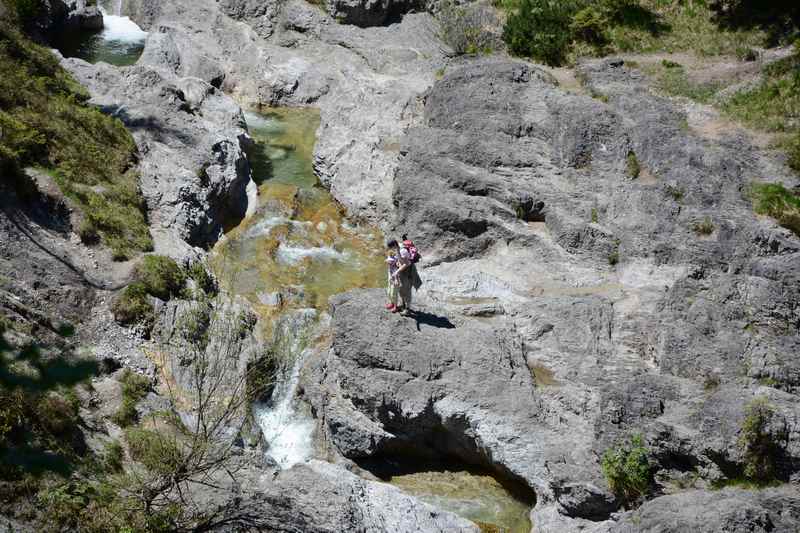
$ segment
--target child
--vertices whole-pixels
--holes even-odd
[[[399,278],[395,274],[399,268],[399,259],[396,252],[398,248],[398,243],[394,240],[387,242],[387,256],[386,261],[388,269],[388,278],[387,293],[389,301],[385,308],[393,313],[398,311],[397,305],[398,293],[400,282]]]

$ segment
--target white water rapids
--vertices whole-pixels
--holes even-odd
[[[297,408],[295,397],[298,385],[300,373],[307,351],[305,346],[307,330],[312,327],[316,319],[316,312],[310,309],[299,311],[296,315],[278,326],[283,341],[279,343],[281,349],[277,350],[286,363],[281,374],[277,378],[277,384],[272,394],[270,402],[254,405],[253,412],[268,445],[267,454],[282,468],[287,468],[310,459],[313,452],[313,437],[315,424],[311,416]]]

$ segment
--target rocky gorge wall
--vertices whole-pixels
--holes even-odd
[[[332,306],[331,339],[304,367],[299,390],[312,409],[319,427],[319,459],[266,479],[269,467],[253,460],[242,467],[250,480],[206,494],[210,502],[224,502],[240,518],[219,530],[286,528],[307,531],[468,531],[475,526],[374,481],[358,466],[364,459],[413,452],[455,457],[523,483],[537,495],[531,517],[536,531],[793,531],[800,520],[800,496],[796,488],[800,442],[797,409],[800,239],[771,220],[753,214],[746,194],[749,183],[766,179],[797,187],[799,178],[737,130],[713,139],[691,125],[681,104],[653,94],[643,76],[620,61],[593,60],[578,67],[587,88],[600,98],[566,92],[545,70],[504,56],[456,59],[438,37],[435,19],[426,13],[406,14],[398,24],[365,28],[337,23],[325,12],[300,0],[285,3],[133,0],[124,11],[150,32],[139,64],[122,69],[69,59],[62,62],[92,94],[92,102],[123,121],[133,134],[140,151],[141,182],[157,250],[181,259],[216,241],[228,218],[242,218],[251,204],[246,128],[239,105],[315,105],[322,116],[315,153],[315,172],[353,218],[371,221],[388,233],[409,232],[424,250],[419,314],[413,320],[382,313],[381,290],[354,291],[335,298]],[[766,397],[777,413],[767,430],[780,448],[777,489],[711,488],[732,478],[744,459],[736,441],[748,404],[756,397]],[[652,451],[658,475],[653,497],[638,510],[625,511],[600,472],[602,452],[632,433],[641,433]],[[355,5],[345,21],[367,26],[388,21],[392,5]],[[708,217],[713,229],[705,235],[693,228]]]

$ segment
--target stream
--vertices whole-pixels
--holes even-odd
[[[315,422],[303,403],[295,398],[302,363],[311,351],[308,337],[328,310],[329,299],[334,295],[354,288],[384,286],[385,280],[382,234],[371,228],[352,224],[345,216],[343,209],[318,182],[313,171],[313,150],[320,119],[318,111],[310,108],[247,111],[245,117],[255,145],[247,152],[258,189],[258,207],[253,215],[228,232],[214,250],[211,264],[224,287],[230,292],[247,298],[262,318],[268,338],[273,338],[282,364],[276,385],[269,401],[254,405],[253,411],[267,443],[267,454],[280,468],[288,468],[312,458]],[[523,502],[487,473],[476,473],[464,467],[446,470],[436,469],[406,470],[385,480],[422,500],[480,523],[485,531],[530,532],[528,517],[530,503]]]
[[[66,57],[76,57],[91,63],[103,62],[117,66],[128,66],[136,63],[144,50],[144,45],[147,34],[135,23],[128,17],[121,16],[121,0],[102,0],[100,4],[100,9],[103,14],[104,29],[98,31],[82,30],[65,34],[56,40],[56,48]]]

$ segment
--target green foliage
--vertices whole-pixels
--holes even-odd
[[[666,59],[662,59],[661,64],[663,67],[668,69],[673,68],[683,68],[681,67],[683,66],[676,62]]]
[[[80,531],[84,533],[164,533],[175,531],[174,520],[179,511],[173,507],[153,509],[144,509],[139,499],[125,494],[129,484],[126,476],[116,476],[105,480],[92,481],[83,479],[75,480],[47,487],[39,492],[37,500],[43,511],[43,517],[40,524],[45,531]]]
[[[769,404],[766,398],[760,397],[755,399],[747,405],[738,440],[738,445],[743,455],[744,473],[747,479],[757,482],[770,482],[775,476],[775,460],[780,450],[769,431],[768,426],[775,415],[773,407]]]
[[[741,28],[720,28],[714,13],[705,1],[677,2],[666,0],[641,0],[638,6],[633,6],[627,10],[627,18],[624,23],[611,24],[606,33],[608,37],[608,48],[615,52],[633,52],[642,53],[665,52],[671,53],[682,52],[691,52],[703,56],[712,56],[730,54],[743,47],[756,47],[765,45],[765,34],[757,29]]]
[[[147,293],[163,300],[168,300],[172,297],[180,294],[186,281],[186,274],[180,266],[171,258],[159,255],[146,255],[136,267],[134,275],[136,280],[143,285]]]
[[[709,216],[707,216],[702,220],[694,223],[692,228],[695,233],[699,235],[709,235],[713,233],[715,227]]]
[[[591,211],[591,222],[594,223],[598,223],[598,212],[596,208],[592,208]]]
[[[138,415],[136,409],[138,402],[146,396],[150,389],[151,384],[149,379],[126,368],[119,380],[121,385],[121,404],[118,410],[112,417],[112,421],[121,427],[126,427],[132,425],[137,421]]]
[[[44,8],[42,0],[2,0],[11,11],[13,17],[15,17],[22,25],[27,25],[40,16]]]
[[[122,445],[116,440],[108,442],[105,446],[105,449],[103,457],[103,467],[107,472],[116,473],[123,471],[124,451]]]
[[[137,282],[129,285],[117,296],[112,304],[111,309],[115,319],[119,324],[128,325],[136,323],[144,323],[147,327],[151,326],[154,320],[154,309],[149,300],[147,289],[144,284]]]
[[[31,42],[6,22],[0,21],[0,103],[0,168],[6,176],[18,175],[25,166],[38,166],[49,169],[64,194],[76,203],[84,214],[84,225],[80,230],[84,237],[98,237],[109,246],[117,259],[127,258],[137,252],[152,248],[143,202],[138,186],[138,176],[133,168],[135,161],[135,143],[120,121],[109,117],[85,103],[90,96],[59,66],[58,61],[50,51]]]
[[[513,54],[538,60],[548,65],[557,66],[564,62],[573,36],[570,30],[573,15],[577,10],[578,2],[574,0],[520,0],[519,5],[509,14],[503,33],[504,40]]]
[[[633,151],[629,151],[626,161],[626,167],[627,173],[631,178],[636,179],[640,175],[641,169],[638,159]]]
[[[676,186],[670,185],[666,185],[665,191],[671,198],[677,202],[680,202],[684,198],[685,192],[683,188]]]
[[[649,461],[649,453],[643,442],[641,435],[634,435],[626,442],[617,447],[606,450],[603,456],[601,465],[603,473],[612,491],[626,503],[634,502],[645,495],[649,490],[653,480],[653,469]]]
[[[615,250],[608,255],[608,261],[609,265],[614,266],[618,264],[619,262],[619,251]]]
[[[754,184],[751,188],[751,196],[755,212],[761,214],[769,216],[777,220],[779,224],[800,235],[800,197],[787,189],[780,183],[776,184]]]
[[[218,284],[216,279],[210,272],[202,261],[194,261],[185,268],[185,274],[186,278],[193,280],[197,288],[201,290],[205,295],[210,296],[216,295],[218,292]]]
[[[590,5],[581,9],[573,16],[569,27],[574,37],[589,44],[596,45],[602,45],[607,42],[607,38],[605,34],[605,29],[609,23],[605,13],[598,5]]]
[[[174,437],[154,431],[135,427],[125,429],[125,436],[132,459],[141,463],[150,471],[158,475],[169,476],[182,469],[185,464],[185,460],[181,445]]]

